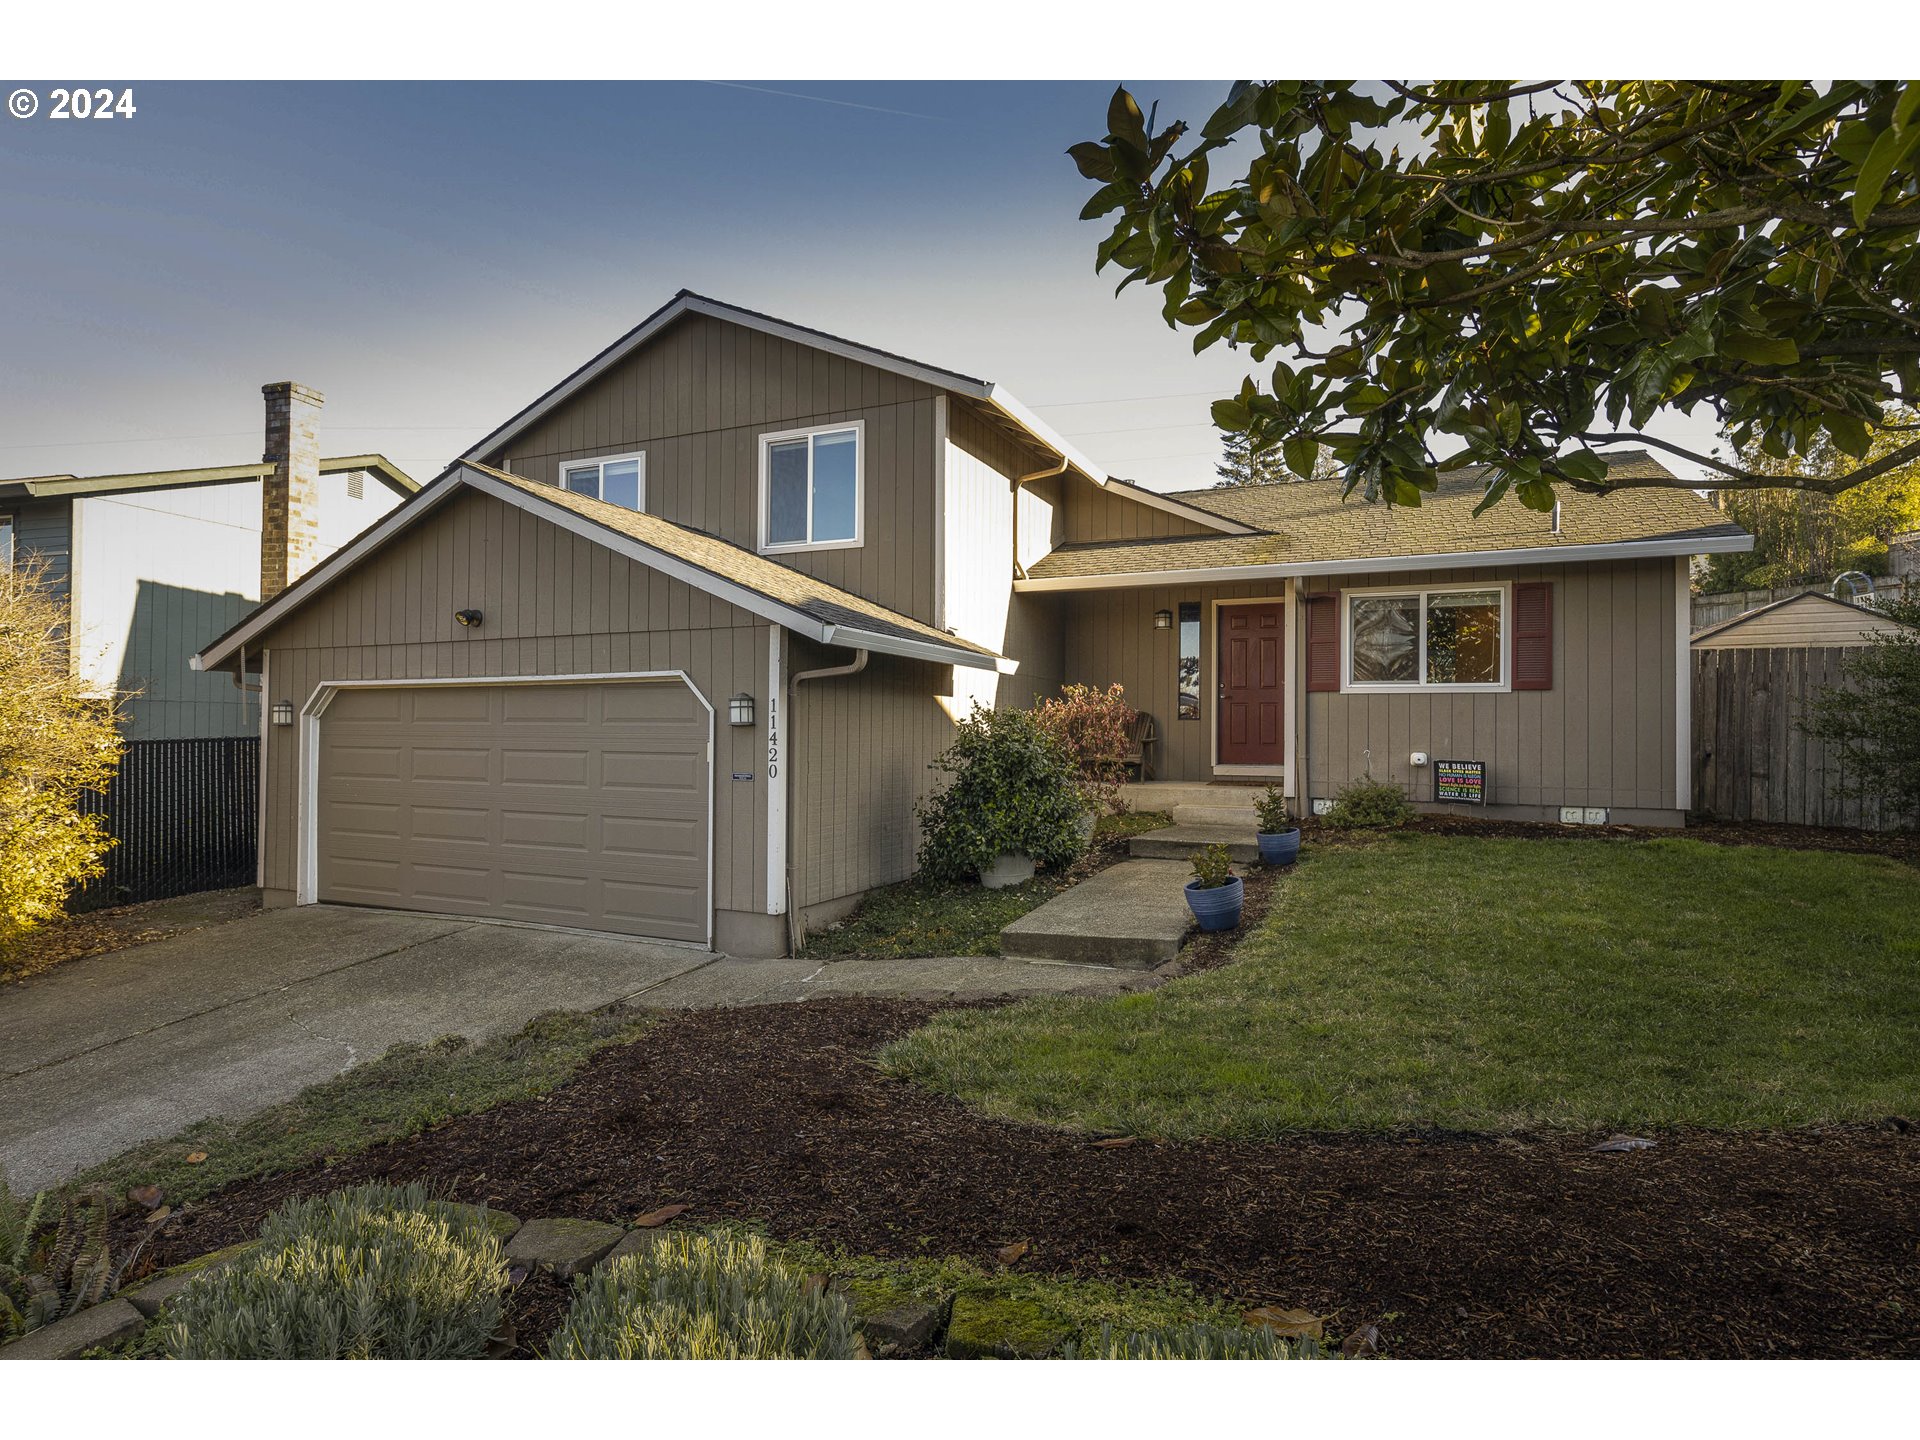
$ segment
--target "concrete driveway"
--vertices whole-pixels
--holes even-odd
[[[535,1015],[551,1009],[588,1009],[641,994],[715,959],[704,951],[623,939],[352,908],[279,910],[71,964],[0,991],[0,1162],[16,1188],[35,1188],[209,1115],[244,1113],[286,1098],[402,1041],[426,1041],[455,1031],[476,1040],[518,1028]]]

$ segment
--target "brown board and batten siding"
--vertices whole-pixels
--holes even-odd
[[[769,671],[769,624],[737,608],[484,494],[460,495],[310,599],[258,641],[266,656],[267,704],[287,699],[300,711],[323,682],[684,672],[717,713],[714,732],[713,905],[721,915],[740,914],[744,924],[764,916],[767,906],[764,729],[726,725],[727,698],[736,693],[762,694]],[[291,903],[298,886],[298,728],[267,727],[262,882],[272,902]],[[465,629],[453,617],[462,608],[482,611],[481,625]],[[754,776],[751,782],[732,781],[735,771]]]
[[[500,452],[474,457],[529,478],[556,484],[564,461],[645,451],[645,510],[668,520],[700,529],[753,550],[759,545],[759,438],[763,433],[863,421],[863,545],[857,548],[782,551],[780,562],[929,624],[934,620],[936,399],[942,393],[922,382],[712,317],[688,314],[509,441]]]
[[[1300,583],[1303,598],[1363,587],[1542,581],[1551,582],[1552,678],[1548,689],[1420,694],[1306,691],[1305,644],[1295,646],[1294,678],[1303,703],[1302,765],[1308,798],[1327,798],[1365,774],[1401,785],[1417,803],[1431,800],[1432,767],[1412,767],[1410,753],[1423,750],[1433,759],[1482,760],[1488,764],[1488,813],[1557,820],[1560,806],[1607,808],[1616,822],[1678,824],[1683,817],[1676,783],[1679,674],[1676,559],[1621,562],[1310,577]]]
[[[1096,487],[1089,483],[1077,483],[1064,487],[1063,543],[1079,544],[1185,536],[1206,536],[1220,533],[1218,529],[1145,503],[1129,494]]]

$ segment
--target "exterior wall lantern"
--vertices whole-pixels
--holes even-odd
[[[461,626],[470,628],[480,626],[483,616],[481,610],[468,608],[456,611],[455,619]]]
[[[294,724],[294,708],[290,700],[283,699],[273,703],[271,707],[271,723],[277,727],[288,727]]]
[[[729,702],[729,722],[732,726],[739,727],[752,726],[755,720],[755,708],[754,699],[750,694],[740,693],[732,697]]]
[[[1172,628],[1173,622],[1173,616],[1171,610],[1161,609],[1155,612],[1153,618],[1154,628],[1161,630],[1168,630]]]

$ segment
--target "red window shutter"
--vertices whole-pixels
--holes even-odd
[[[1513,585],[1512,688],[1516,690],[1546,690],[1552,688],[1553,662],[1552,585],[1548,582],[1524,582]]]
[[[1334,692],[1340,689],[1339,620],[1339,598],[1336,593],[1306,597],[1306,649],[1307,671],[1306,689],[1310,692]]]

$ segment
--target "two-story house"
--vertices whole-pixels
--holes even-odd
[[[1550,517],[1508,505],[1474,519],[1479,478],[1461,474],[1416,510],[1347,503],[1326,483],[1156,493],[1121,481],[1062,439],[1000,386],[685,292],[498,428],[385,520],[206,647],[196,665],[259,677],[272,713],[264,762],[261,879],[269,903],[353,903],[561,924],[773,955],[915,865],[914,801],[938,780],[929,766],[970,704],[1025,704],[1066,682],[1119,683],[1162,733],[1157,775],[1192,783],[1274,778],[1304,806],[1368,770],[1435,804],[1435,760],[1475,761],[1486,814],[1680,825],[1689,801],[1688,556],[1752,543],[1693,493],[1665,488],[1566,498]]]
[[[0,479],[0,568],[35,565],[67,605],[69,642],[75,669],[105,692],[129,693],[124,731],[130,741],[250,736],[259,733],[259,705],[228,677],[197,672],[188,663],[200,645],[341,547],[420,487],[379,454],[321,458],[315,427],[323,397],[309,388],[284,381],[266,387],[265,453],[259,463],[84,477],[66,474]]]

